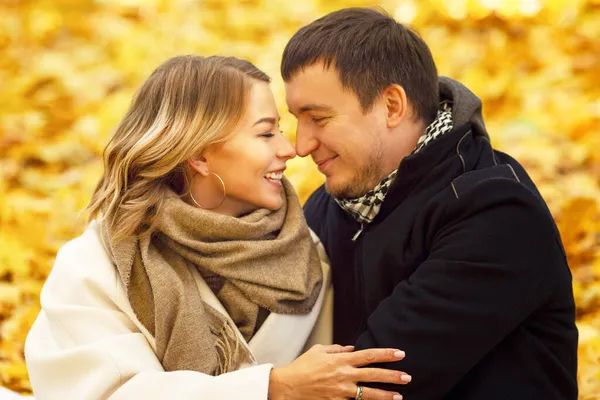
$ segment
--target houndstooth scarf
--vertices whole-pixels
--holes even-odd
[[[334,198],[338,205],[360,223],[371,223],[377,215],[386,196],[398,173],[398,169],[395,169],[375,187],[365,194],[357,198],[350,199]],[[452,116],[452,111],[448,102],[442,102],[436,118],[428,127],[419,139],[415,148],[411,154],[415,154],[439,137],[453,129]]]

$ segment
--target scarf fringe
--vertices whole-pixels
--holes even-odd
[[[249,352],[243,347],[237,334],[228,321],[225,321],[222,328],[216,336],[216,346],[218,365],[216,372],[216,375],[220,375],[224,373],[231,372],[238,369],[239,367],[245,360],[249,360],[250,356]]]

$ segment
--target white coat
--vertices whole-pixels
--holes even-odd
[[[39,400],[54,399],[68,400],[107,399],[189,399],[266,400],[271,369],[291,362],[313,344],[330,344],[332,339],[332,298],[329,264],[323,248],[315,234],[311,233],[318,246],[325,281],[313,311],[307,315],[284,315],[271,313],[258,331],[248,343],[241,339],[257,361],[239,370],[215,377],[192,371],[165,372],[155,353],[155,340],[136,318],[128,300],[124,287],[100,239],[98,224],[92,223],[81,236],[69,242],[59,251],[53,268],[41,292],[41,311],[28,335],[25,346],[25,355],[34,396]],[[228,317],[227,312],[195,268],[191,269],[203,300]]]

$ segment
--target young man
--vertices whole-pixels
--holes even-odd
[[[438,76],[429,48],[415,33],[377,10],[355,8],[336,11],[298,30],[285,49],[281,68],[290,112],[297,118],[297,154],[312,157],[327,182],[312,195],[304,208],[309,225],[322,240],[331,259],[335,294],[334,341],[340,344],[355,344],[357,349],[377,347],[403,348],[407,359],[385,367],[404,370],[414,378],[408,386],[396,388],[407,400],[459,399],[576,400],[577,334],[571,276],[557,228],[540,194],[522,166],[511,157],[492,148],[482,117],[480,99],[458,82]]]

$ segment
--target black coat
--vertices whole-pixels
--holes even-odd
[[[305,204],[305,213],[310,226],[322,240],[332,264],[334,291],[334,342],[341,344],[355,344],[357,349],[380,347],[398,348],[406,352],[405,360],[384,366],[408,372],[414,378],[408,385],[393,387],[408,400],[509,400],[577,400],[577,334],[571,275],[556,225],[537,189],[522,167],[508,155],[493,150],[486,137],[473,133],[468,122],[436,140],[419,152],[404,159],[400,166],[398,176],[375,219],[353,243],[352,238],[361,227],[320,187]]]

